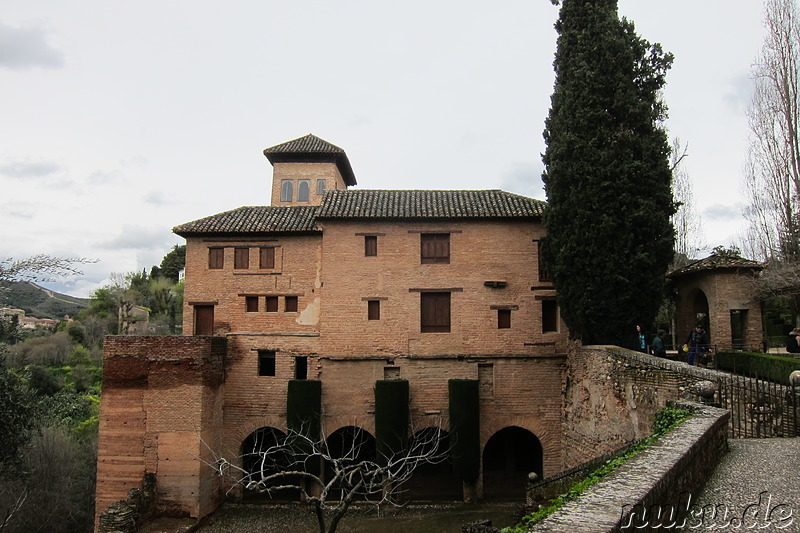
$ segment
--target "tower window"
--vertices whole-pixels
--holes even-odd
[[[298,296],[285,296],[285,312],[298,312]]]
[[[258,350],[258,376],[276,376],[276,350]]]
[[[310,198],[310,184],[309,180],[299,180],[298,184],[298,188],[297,201],[300,202],[308,202]]]
[[[365,256],[371,257],[373,256],[377,256],[378,252],[377,251],[377,236],[373,235],[368,235],[364,237],[365,251]]]
[[[293,199],[293,180],[282,180],[281,187],[281,191],[280,198],[282,202],[291,202]]]

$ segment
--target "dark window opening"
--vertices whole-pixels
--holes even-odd
[[[558,330],[558,316],[557,301],[553,299],[542,300],[542,333],[555,332]]]
[[[234,269],[249,269],[249,248],[242,248],[238,247],[234,249]]]
[[[506,329],[511,328],[511,309],[497,309],[498,315],[497,314],[498,326],[497,324],[498,329]]]
[[[380,300],[370,300],[366,303],[368,303],[368,320],[380,320]]]
[[[298,296],[285,296],[285,312],[298,312]]]
[[[377,249],[377,236],[372,235],[368,235],[364,237],[365,251],[365,256],[378,256]]]
[[[308,371],[308,358],[305,356],[295,356],[295,379],[303,380],[307,379]]]
[[[539,282],[551,282],[551,277],[544,264],[542,256],[542,250],[541,241],[537,241],[537,252],[538,264]]]
[[[276,368],[276,350],[258,350],[258,376],[275,376]]]
[[[450,292],[423,292],[421,295],[421,332],[450,332]]]
[[[300,180],[298,183],[298,187],[297,202],[308,202],[310,199],[310,184],[309,180]]]
[[[254,296],[246,296],[246,312],[258,312],[258,297]]]
[[[259,269],[275,269],[275,247],[260,247],[259,262]]]
[[[224,265],[224,248],[209,248],[209,269],[222,269]]]
[[[442,264],[446,264],[450,263],[450,234],[447,233],[443,234],[421,234],[421,264],[432,264],[437,263]]]
[[[266,296],[266,312],[278,312],[279,300],[277,296]]]

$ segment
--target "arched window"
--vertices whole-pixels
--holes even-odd
[[[281,189],[281,202],[291,202],[293,198],[293,180],[282,180]]]
[[[323,179],[318,179],[317,182],[317,194],[320,195],[324,194],[324,193],[326,189],[326,181]]]
[[[298,193],[297,202],[308,202],[310,198],[310,184],[309,180],[300,180],[298,186]]]

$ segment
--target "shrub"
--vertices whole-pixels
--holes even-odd
[[[742,375],[756,377],[776,382],[785,385],[789,385],[789,376],[792,371],[800,370],[800,360],[791,357],[754,352],[718,352],[717,357],[717,368],[733,372]]]

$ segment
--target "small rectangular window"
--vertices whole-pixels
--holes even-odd
[[[222,269],[224,265],[224,248],[218,247],[209,248],[209,269]]]
[[[368,303],[368,320],[380,320],[380,300],[370,300],[366,303]]]
[[[275,247],[260,247],[259,262],[259,269],[275,269]]]
[[[421,332],[450,332],[450,292],[423,292],[421,295]]]
[[[365,256],[377,256],[377,236],[372,235],[368,235],[364,237],[365,251]]]
[[[295,379],[302,380],[307,379],[308,371],[308,360],[306,356],[297,356],[294,358],[295,362]]]
[[[266,296],[266,312],[278,312],[279,300],[277,296]]]
[[[276,350],[258,350],[258,376],[276,376]]]
[[[546,299],[541,301],[542,305],[542,333],[557,332],[558,328],[558,314],[557,301],[553,299]]]
[[[511,309],[497,309],[498,315],[497,314],[498,323],[498,329],[507,329],[511,327]]]
[[[257,296],[246,296],[246,312],[258,312],[258,300],[259,300]]]
[[[447,232],[443,234],[421,234],[421,264],[432,264],[436,263],[445,264],[450,264],[450,236]]]
[[[285,312],[298,312],[298,296],[285,296]]]
[[[234,269],[249,269],[249,248],[242,247],[238,247],[234,249]]]

